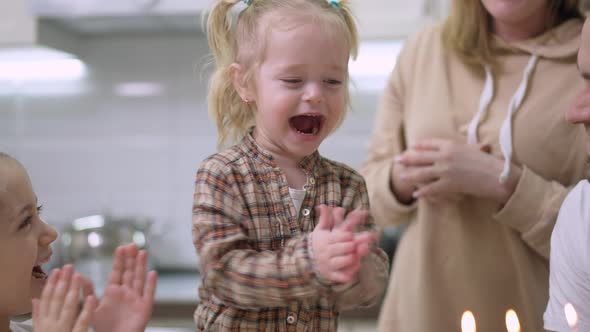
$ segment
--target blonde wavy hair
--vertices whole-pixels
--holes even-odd
[[[254,112],[251,106],[245,104],[234,87],[231,77],[231,64],[238,63],[246,69],[245,80],[250,82],[254,70],[261,62],[264,56],[266,31],[262,29],[273,29],[263,23],[263,17],[275,13],[291,16],[295,19],[310,20],[322,23],[325,28],[345,37],[349,47],[350,57],[357,58],[359,39],[355,21],[350,8],[350,0],[341,0],[336,7],[326,0],[252,0],[248,6],[240,12],[234,25],[231,12],[235,5],[244,1],[240,0],[219,0],[209,12],[207,19],[207,34],[209,45],[214,57],[215,69],[209,82],[208,103],[209,114],[215,120],[218,132],[218,149],[242,139],[254,124]],[[348,88],[346,88],[346,105],[349,104]]]
[[[490,42],[490,17],[488,13],[480,0],[453,0],[450,13],[443,25],[443,42],[446,48],[453,51],[466,63],[472,65],[494,65]],[[546,25],[548,29],[552,28],[570,19],[583,17],[580,11],[580,0],[548,0],[550,7],[549,14],[546,20]]]

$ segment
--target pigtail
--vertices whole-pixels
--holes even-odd
[[[357,27],[356,21],[352,12],[351,6],[351,2],[348,0],[340,0],[338,6],[344,21],[348,30],[348,39],[350,50],[350,56],[354,61],[357,58],[359,49],[359,35]]]
[[[245,135],[252,122],[253,115],[249,107],[243,102],[235,89],[231,78],[230,67],[236,58],[237,48],[235,34],[232,24],[230,11],[236,3],[242,0],[220,0],[210,12],[207,21],[207,34],[209,45],[213,53],[215,64],[215,70],[211,77],[208,95],[208,108],[210,116],[215,120],[218,132],[218,148],[221,149],[227,141],[235,142]]]

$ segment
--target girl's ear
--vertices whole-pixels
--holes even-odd
[[[246,75],[245,70],[242,65],[237,63],[230,64],[230,74],[232,81],[234,87],[240,96],[242,100],[248,100],[252,101],[254,96],[251,90],[250,85],[246,80]]]

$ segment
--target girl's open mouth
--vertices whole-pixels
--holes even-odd
[[[290,126],[300,134],[307,135],[316,135],[320,132],[325,121],[324,116],[320,115],[299,115],[293,117],[289,119]]]
[[[33,267],[32,272],[32,276],[36,279],[47,279],[47,274],[45,273],[40,265],[37,265]]]

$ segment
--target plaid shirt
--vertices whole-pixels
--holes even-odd
[[[201,264],[202,282],[199,292],[201,302],[194,314],[198,331],[337,331],[338,310],[373,304],[379,299],[386,286],[388,271],[387,255],[376,247],[364,259],[356,282],[344,285],[332,285],[314,273],[308,249],[308,237],[317,222],[313,207],[323,204],[351,209],[360,206],[368,210],[368,197],[364,181],[360,175],[347,166],[325,159],[316,152],[303,160],[300,165],[309,178],[305,196],[299,217],[290,196],[285,176],[273,160],[272,156],[257,145],[251,135],[247,135],[241,143],[224,152],[213,155],[204,161],[197,174],[193,211],[193,242],[199,254]],[[375,227],[371,220],[369,227]]]

